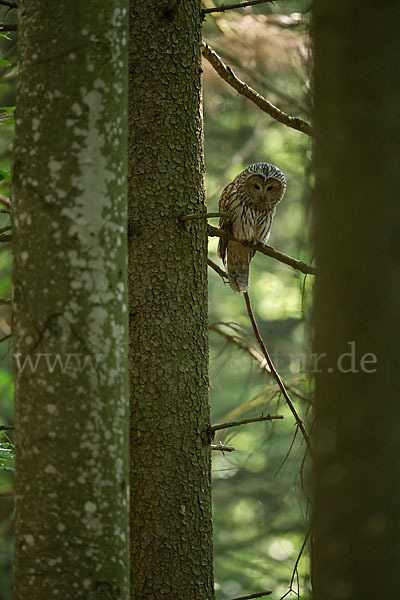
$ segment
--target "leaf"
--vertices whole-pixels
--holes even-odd
[[[11,63],[5,59],[4,58],[0,58],[0,66],[4,67],[8,67],[11,66]]]
[[[11,41],[11,38],[6,35],[7,34],[1,33],[0,34],[0,38],[3,38],[7,39]]]

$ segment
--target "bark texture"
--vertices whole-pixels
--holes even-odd
[[[38,0],[19,1],[19,70],[12,209],[14,272],[13,334],[15,361],[17,446],[16,491],[15,600],[72,599],[125,599],[129,598],[128,538],[128,371],[125,353],[127,349],[126,242],[126,153],[127,65],[128,3],[123,0],[101,1],[87,0],[74,10],[67,4]]]
[[[315,486],[313,572],[315,600],[367,600],[397,596],[400,555],[400,524],[398,513],[400,501],[399,474],[400,439],[398,425],[400,418],[400,390],[399,367],[400,343],[400,262],[399,258],[400,220],[398,193],[400,186],[400,84],[397,76],[400,39],[398,28],[400,9],[398,3],[377,3],[372,0],[338,1],[320,0],[314,4],[316,170],[315,225],[317,268],[315,323],[315,352],[328,354],[320,360],[317,387],[315,437]],[[344,353],[348,353],[338,365],[338,359]]]
[[[130,132],[129,153],[129,257],[132,421],[131,436],[131,533],[132,599],[209,600],[213,598],[210,472],[208,371],[207,292],[207,220],[183,222],[181,216],[205,211],[203,180],[201,97],[200,1],[175,2],[134,0],[131,5],[130,88],[129,113]]]

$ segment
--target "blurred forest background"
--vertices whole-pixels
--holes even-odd
[[[210,367],[212,424],[270,414],[284,414],[284,421],[249,424],[217,436],[217,440],[235,447],[237,451],[227,454],[213,452],[215,573],[217,599],[222,600],[266,590],[272,590],[272,598],[279,599],[288,592],[298,556],[306,537],[308,508],[306,472],[303,463],[305,445],[296,430],[292,415],[284,404],[273,378],[253,357],[233,342],[239,340],[247,346],[257,349],[243,298],[235,295],[216,273],[209,271]],[[209,211],[217,210],[220,192],[238,173],[253,162],[270,162],[282,169],[288,181],[286,196],[278,208],[269,243],[281,251],[309,263],[313,255],[310,239],[311,140],[305,135],[276,122],[223,81],[204,59],[204,95],[206,190]],[[206,15],[203,37],[237,75],[287,113],[309,120],[311,111],[310,84],[309,2],[305,0],[287,1]],[[258,252],[250,271],[250,294],[261,333],[277,369],[284,380],[302,418],[306,419],[312,405],[312,383],[307,373],[306,357],[309,351],[309,319],[312,279]],[[11,32],[0,41],[0,229],[9,225],[6,201],[8,197],[14,121],[12,108],[15,103],[17,33]],[[11,260],[10,243],[0,243],[0,341],[7,337],[0,345],[0,426],[13,425],[13,394],[10,332]],[[0,472],[0,600],[11,600],[13,498],[12,493],[13,475],[11,463],[7,462],[13,432],[0,431],[0,451],[5,466]],[[291,587],[305,600],[310,597],[308,552],[305,547]],[[218,238],[210,238],[209,257],[220,264],[216,254]],[[6,23],[16,23],[16,10],[6,14]],[[222,4],[204,0],[204,8]],[[292,592],[285,597],[294,598],[296,594]]]

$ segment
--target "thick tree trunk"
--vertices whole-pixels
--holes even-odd
[[[131,439],[131,482],[132,510],[131,525],[132,599],[213,599],[210,461],[207,434],[209,423],[207,309],[207,232],[205,219],[188,224],[181,221],[182,215],[204,211],[202,143],[200,35],[201,18],[199,0],[177,2],[133,0],[131,8],[129,187],[129,251],[132,420]]]
[[[14,304],[13,333],[15,360],[17,446],[16,491],[15,600],[129,598],[128,539],[128,478],[127,425],[128,381],[124,355],[127,346],[126,267],[126,205],[124,121],[126,117],[126,92],[127,2],[87,0],[76,10],[67,3],[52,4],[41,0],[19,0],[19,75],[13,189]]]
[[[373,0],[339,1],[318,0],[314,7],[315,50],[316,164],[315,232],[317,245],[316,328],[315,352],[329,355],[320,360],[317,387],[315,438],[315,487],[313,567],[315,600],[364,600],[396,597],[400,552],[398,516],[400,501],[399,475],[400,469],[400,401],[399,357],[400,353],[400,273],[399,262],[400,216],[398,196],[400,185],[400,83],[397,76],[400,51],[399,21],[400,9],[398,3],[378,3]],[[343,353],[350,354],[337,363]]]

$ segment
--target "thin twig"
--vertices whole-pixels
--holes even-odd
[[[232,446],[229,446],[221,444],[213,444],[209,447],[214,451],[231,452],[232,452],[236,450],[236,448]]]
[[[298,565],[301,558],[303,552],[305,548],[306,544],[311,532],[311,530],[309,530],[306,535],[301,548],[298,555],[294,566],[288,591],[282,596],[281,596],[280,600],[283,600],[287,595],[291,593],[295,593],[298,597],[299,595],[299,588],[297,593],[293,588],[293,582],[297,572],[298,574]]]
[[[306,113],[310,114],[310,107],[303,104],[297,99],[290,96],[278,89],[264,76],[253,69],[238,61],[238,55],[231,53],[224,47],[219,47],[214,44],[213,46],[215,53],[224,55],[224,60],[226,59],[232,62],[236,68],[242,71],[252,78],[255,82],[265,87],[267,91],[280,97],[280,99],[292,106],[296,106],[300,110]]]
[[[11,226],[6,226],[2,228],[0,228],[0,234],[4,233],[11,230]]]
[[[299,398],[309,404],[313,405],[314,403],[313,399],[306,396],[299,391],[295,386],[289,385],[288,384],[287,389]]]
[[[217,237],[233,241],[235,242],[251,248],[261,253],[271,257],[281,262],[290,266],[296,270],[306,274],[316,274],[316,268],[308,264],[280,252],[269,246],[264,246],[263,244],[244,241],[239,240],[225,231],[208,225],[208,235],[211,237]]]
[[[275,473],[275,477],[277,476],[287,460],[290,455],[291,452],[295,442],[299,430],[300,429],[296,428],[292,439],[289,447],[280,465]]]
[[[0,431],[13,430],[16,428],[13,426],[0,426]]]
[[[275,0],[249,0],[244,2],[236,4],[228,5],[222,5],[216,8],[204,9],[202,10],[203,15],[216,12],[224,12],[228,10],[240,8],[244,8],[249,6],[266,3],[271,3]]]
[[[226,272],[222,269],[215,263],[210,259],[208,257],[207,261],[208,265],[223,279],[226,280],[224,279],[228,280],[228,276]]]
[[[12,334],[8,334],[10,335],[7,335],[0,339],[0,344],[5,341],[11,338],[12,336]]]
[[[240,597],[233,599],[234,600],[249,600],[257,598],[261,598],[272,594],[272,592],[270,591],[265,591],[263,592],[254,594]]]
[[[272,374],[277,382],[280,389],[290,410],[292,413],[297,426],[300,430],[311,455],[311,444],[303,423],[298,414],[290,398],[283,382],[275,368],[263,341],[258,328],[251,305],[249,296],[247,292],[244,292],[244,296],[247,310],[257,341],[261,349],[270,368]]]
[[[232,213],[226,212],[212,212],[208,213],[201,213],[189,214],[182,217],[182,221],[186,221],[200,219],[207,219],[217,217],[230,217]]]
[[[269,367],[262,355],[253,348],[244,343],[242,340],[225,332],[214,325],[209,324],[208,329],[217,333],[229,342],[235,345],[249,354],[253,358],[259,362],[260,367],[270,372]]]
[[[273,416],[269,415],[267,416],[263,416],[256,418],[251,418],[233,422],[225,423],[217,425],[211,427],[211,431],[214,432],[218,430],[221,430],[229,428],[243,425],[256,422],[279,420],[284,419],[283,415],[277,415]]]
[[[231,68],[225,64],[215,51],[207,44],[203,41],[202,48],[203,56],[207,59],[219,75],[239,93],[245,96],[273,118],[289,127],[311,136],[314,135],[310,124],[298,117],[293,117],[282,111],[275,106],[260,94],[237,77]]]
[[[12,240],[12,236],[10,235],[0,235],[0,242],[7,243],[5,242],[10,242]]]
[[[302,460],[299,473],[300,474],[301,488],[305,497],[310,504],[312,503],[311,499],[307,493],[305,484],[304,475],[304,470],[306,461],[308,454],[309,449],[308,446],[305,450]]]

